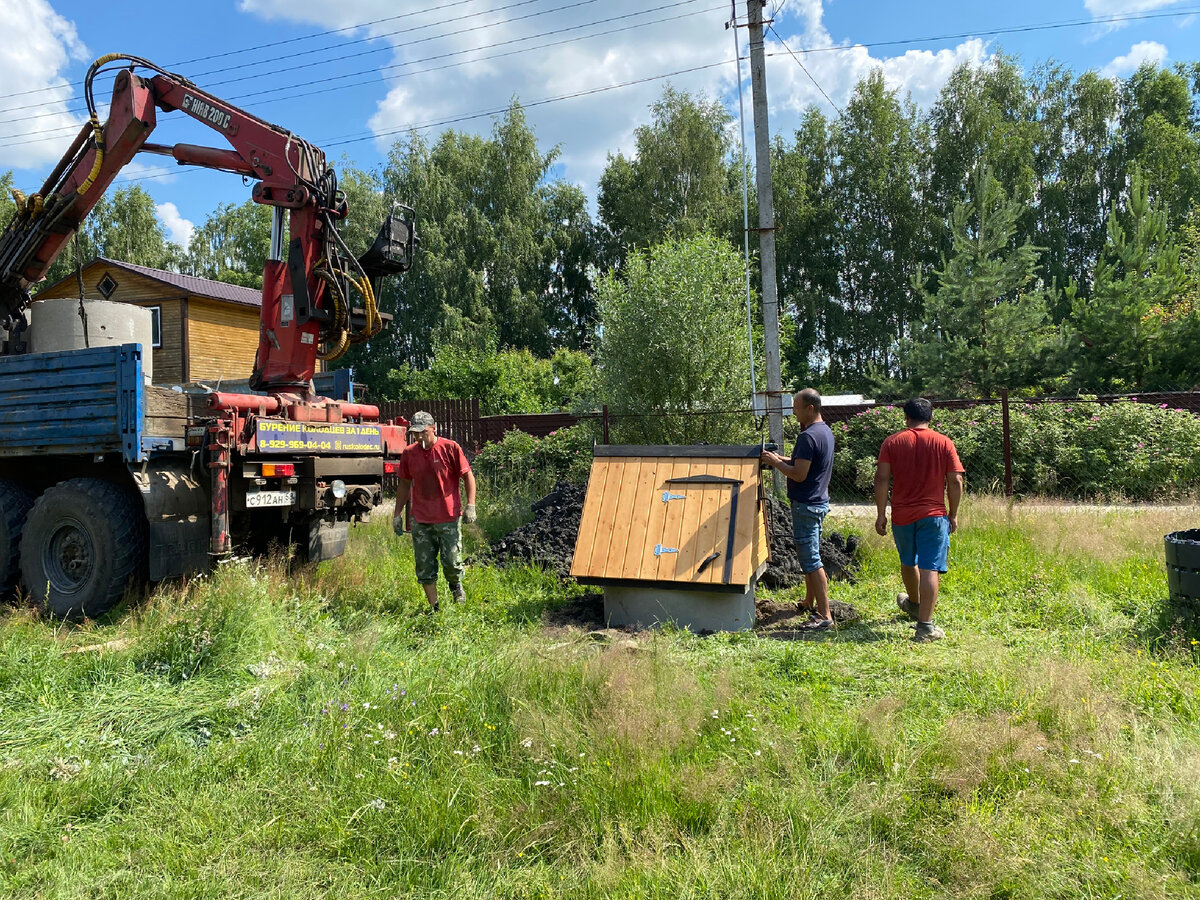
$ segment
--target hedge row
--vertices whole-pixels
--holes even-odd
[[[1073,402],[1035,404],[1016,402],[1010,406],[1010,434],[1014,488],[1016,494],[1097,500],[1151,500],[1194,496],[1200,486],[1200,418],[1184,410],[1133,402],[1102,404],[1084,398]],[[998,403],[964,409],[935,411],[934,427],[955,441],[972,490],[1002,492],[1004,481],[1002,414]],[[869,497],[879,445],[886,436],[904,426],[900,408],[889,406],[870,409],[833,426],[836,442],[834,484],[841,492]]]
[[[1106,501],[1176,499],[1200,495],[1200,419],[1188,411],[1134,402],[1102,404],[1084,398],[1073,402],[1036,404],[1015,402],[1009,407],[1014,488],[1018,495]],[[595,429],[582,424],[539,439],[514,430],[481,451],[474,466],[492,489],[530,497],[549,490],[559,478],[586,481]],[[842,500],[870,498],[878,449],[884,438],[904,426],[901,409],[882,405],[833,425],[837,445],[832,490]],[[997,403],[964,409],[935,411],[934,427],[954,440],[967,473],[970,490],[1001,493],[1004,483],[1001,409]]]

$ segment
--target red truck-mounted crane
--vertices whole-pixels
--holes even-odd
[[[90,118],[38,192],[26,195],[13,191],[18,210],[0,237],[0,325],[8,334],[0,359],[0,592],[21,586],[57,616],[97,615],[112,606],[133,578],[159,579],[200,570],[238,545],[264,548],[272,542],[292,543],[301,558],[314,561],[341,554],[349,524],[380,503],[382,479],[405,447],[403,422],[379,423],[377,407],[318,396],[311,385],[318,359],[336,359],[352,344],[370,340],[385,324],[374,299],[381,279],[410,267],[417,242],[411,208],[387,216],[373,245],[360,258],[351,254],[337,228],[348,207],[322,151],[291,132],[262,120],[140,57],[112,53],[92,63],[83,86]],[[177,393],[143,383],[140,344],[23,354],[30,294],[123,167],[139,152],[170,156],[181,164],[222,170],[254,179],[253,200],[273,208],[271,251],[264,270],[259,344],[247,392]],[[180,111],[220,133],[233,149],[148,143],[158,112]],[[95,78],[117,67],[108,121],[101,123],[92,90]]]

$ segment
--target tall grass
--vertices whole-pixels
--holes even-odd
[[[267,897],[1200,897],[1200,687],[1195,643],[1165,618],[1160,533],[1187,525],[1154,513],[1034,518],[998,504],[964,508],[938,617],[950,636],[941,644],[913,646],[891,600],[898,586],[893,549],[870,535],[860,582],[834,590],[865,613],[863,623],[810,643],[739,634],[699,637],[673,630],[595,640],[579,630],[543,628],[540,616],[580,592],[534,569],[468,571],[468,602],[431,617],[412,575],[411,548],[382,521],[355,530],[348,555],[301,577],[243,560],[223,567],[208,578],[169,587],[101,624],[63,627],[11,608],[0,617],[0,897]]]

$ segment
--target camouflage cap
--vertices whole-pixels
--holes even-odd
[[[428,427],[437,425],[434,418],[428,411],[417,411],[413,416],[408,427],[408,433],[417,433],[425,431]]]

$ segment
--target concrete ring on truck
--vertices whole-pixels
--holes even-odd
[[[19,550],[21,538],[27,516],[34,502],[34,495],[15,481],[6,478],[0,480],[0,596],[9,597],[19,581]]]
[[[35,502],[27,518],[20,548],[20,565],[23,584],[36,602],[55,617],[74,619],[99,616],[108,611],[132,585],[142,580],[146,561],[146,525],[137,499],[120,486],[100,479],[78,478],[64,481],[45,491]]]

